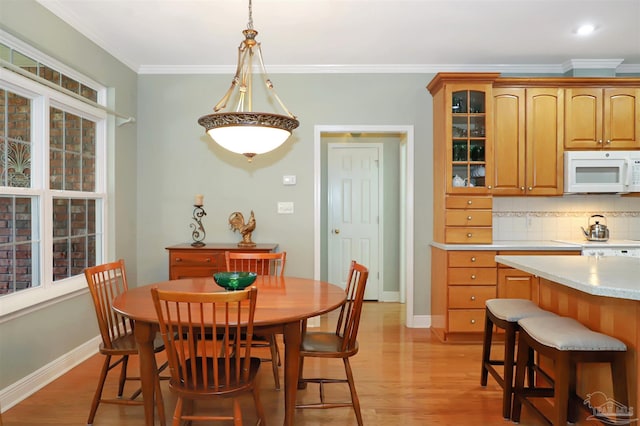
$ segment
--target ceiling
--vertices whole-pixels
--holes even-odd
[[[608,59],[624,60],[617,72],[640,72],[640,0],[253,0],[253,20],[268,72],[428,72],[445,71],[562,72],[572,68],[571,60],[578,60],[586,68],[615,68]],[[236,49],[243,39],[242,31],[248,24],[248,0],[37,0],[42,5],[138,73],[197,73],[229,72],[235,69]],[[576,34],[577,27],[589,22],[597,28],[590,36],[582,37]]]

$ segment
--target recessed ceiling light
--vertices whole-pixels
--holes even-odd
[[[584,24],[578,28],[576,32],[578,35],[585,36],[590,34],[594,32],[595,28],[594,25],[590,24]]]

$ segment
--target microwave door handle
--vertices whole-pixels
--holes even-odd
[[[625,160],[624,166],[625,180],[625,189],[628,190],[631,184],[632,176],[632,170],[630,164],[631,160],[628,158],[626,159]]]

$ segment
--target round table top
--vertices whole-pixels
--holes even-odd
[[[317,280],[293,277],[258,276],[253,285],[258,288],[258,294],[254,322],[255,326],[265,326],[299,321],[334,310],[342,304],[346,298],[345,290],[335,285]],[[121,314],[137,321],[150,322],[157,322],[157,317],[151,295],[151,288],[156,287],[163,290],[193,292],[215,292],[226,291],[214,283],[213,277],[201,277],[159,282],[135,288],[131,288],[126,292],[116,297],[113,302],[113,309]]]

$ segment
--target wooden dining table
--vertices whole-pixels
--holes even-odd
[[[285,408],[284,425],[289,426],[294,424],[302,324],[306,319],[332,311],[345,302],[346,295],[343,289],[335,285],[317,280],[293,277],[259,276],[253,285],[258,288],[258,294],[254,322],[255,331],[279,333],[284,335],[284,402]],[[215,292],[224,290],[216,285],[212,277],[164,281],[130,289],[113,300],[113,309],[122,315],[135,320],[134,335],[139,349],[141,381],[145,415],[145,425],[151,426],[155,425],[154,398],[162,398],[161,394],[154,397],[157,368],[153,347],[153,342],[158,330],[158,319],[153,303],[150,290],[155,287],[165,290],[191,292]]]

